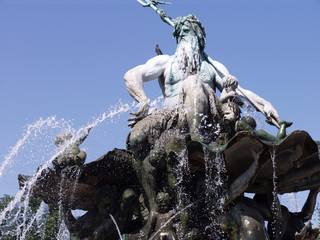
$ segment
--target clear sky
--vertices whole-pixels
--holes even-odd
[[[156,55],[154,50],[157,43],[165,54],[173,54],[176,46],[175,40],[172,36],[172,27],[162,22],[158,15],[151,9],[141,7],[135,0],[0,0],[0,165],[11,156],[0,180],[0,196],[5,193],[14,194],[18,189],[16,177],[18,173],[29,174],[33,173],[37,166],[47,161],[55,150],[54,137],[56,133],[70,124],[75,130],[99,117],[104,113],[108,114],[113,105],[117,109],[120,105],[119,100],[131,104],[133,100],[127,92],[123,79],[125,72],[134,66],[145,63],[148,59]],[[163,7],[169,16],[173,18],[191,13],[196,15],[203,24],[207,33],[206,52],[214,59],[224,64],[232,74],[238,78],[241,86],[254,92],[272,103],[279,112],[281,119],[295,122],[288,132],[299,129],[308,131],[314,140],[320,140],[319,112],[320,68],[320,0],[172,0],[173,5]],[[86,141],[81,145],[88,153],[87,161],[92,161],[113,148],[125,148],[126,135],[129,131],[126,120],[130,116],[128,111],[103,122],[93,129]],[[56,127],[52,131],[51,126],[31,132],[15,153],[12,149],[27,133],[27,125],[55,116]],[[144,84],[148,95],[152,100],[161,95],[157,81]],[[267,127],[262,122],[259,127]],[[274,134],[276,129],[270,128]]]

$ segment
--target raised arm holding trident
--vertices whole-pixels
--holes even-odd
[[[150,7],[156,11],[164,22],[175,28],[173,34],[176,38],[178,46],[174,56],[163,55],[152,58],[145,64],[137,67],[129,71],[125,76],[125,80],[130,94],[141,104],[139,110],[132,114],[136,116],[129,119],[134,121],[131,125],[138,121],[147,115],[148,109],[147,98],[143,88],[143,82],[149,81],[158,78],[165,97],[165,107],[177,105],[177,96],[183,91],[188,99],[187,93],[191,91],[193,92],[203,88],[199,97],[192,96],[183,103],[192,108],[195,100],[201,104],[197,104],[198,109],[192,114],[187,114],[187,120],[192,130],[199,121],[196,115],[203,112],[205,106],[207,101],[199,99],[202,94],[207,95],[210,93],[206,89],[209,87],[214,90],[217,88],[222,92],[222,85],[223,77],[231,75],[224,65],[212,59],[204,52],[205,42],[206,42],[204,29],[202,25],[195,16],[190,15],[183,18],[179,17],[174,19],[166,15],[165,11],[157,7],[158,4],[171,4],[167,2],[162,2],[155,0],[137,0],[143,7]],[[244,97],[259,111],[265,115],[269,123],[279,127],[280,117],[276,110],[271,103],[267,101],[250,91],[238,86],[236,91],[237,95]],[[190,80],[189,76],[198,75],[197,80]],[[187,67],[183,66],[186,63]]]

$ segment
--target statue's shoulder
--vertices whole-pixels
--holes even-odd
[[[154,57],[153,56],[150,60],[149,58],[149,61],[158,61],[165,62],[170,61],[171,57],[170,55],[158,55]]]
[[[157,56],[156,56],[148,60],[146,64],[148,66],[164,66],[171,62],[171,56],[167,55],[159,55]]]

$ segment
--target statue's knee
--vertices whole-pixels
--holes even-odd
[[[81,166],[83,165],[86,159],[86,152],[82,151],[81,152],[77,154],[74,160],[76,165]]]
[[[154,149],[150,151],[149,156],[149,161],[150,163],[153,167],[161,169],[166,168],[167,162],[167,155],[164,149]]]
[[[133,156],[140,159],[145,157],[149,151],[149,145],[148,140],[146,134],[142,131],[131,131],[129,138],[129,146],[133,153]]]
[[[144,132],[142,131],[132,131],[130,134],[129,140],[130,148],[133,149],[139,148],[141,145],[145,145],[147,142],[147,138]]]
[[[122,196],[122,200],[123,206],[129,206],[129,204],[132,208],[132,206],[135,202],[137,199],[137,194],[131,189],[127,189],[123,192]]]

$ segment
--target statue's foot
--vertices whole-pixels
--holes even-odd
[[[291,126],[293,123],[294,122],[290,122],[282,120],[282,121],[279,122],[279,125],[285,125],[286,128]]]

